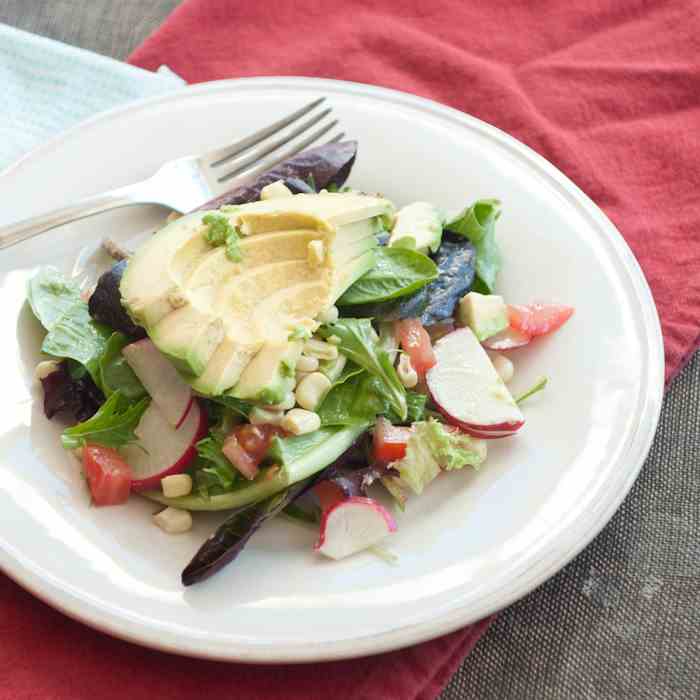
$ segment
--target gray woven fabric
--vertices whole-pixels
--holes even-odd
[[[441,695],[441,700],[558,700],[564,698],[592,700],[689,700],[700,697],[700,522],[700,355],[675,381],[667,397],[658,434],[642,474],[617,515],[593,543],[564,570],[532,594],[503,612]],[[175,0],[0,0],[0,21],[8,24],[120,59],[129,54],[177,4]]]
[[[649,456],[639,478],[618,512],[594,542],[562,571],[526,598],[502,612],[442,694],[441,700],[551,700],[569,698],[592,700],[689,700],[700,697],[700,353],[673,383],[665,400],[660,425]]]

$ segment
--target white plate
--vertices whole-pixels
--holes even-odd
[[[505,260],[499,288],[510,301],[557,300],[576,305],[576,314],[561,332],[514,353],[517,390],[546,373],[551,383],[543,395],[523,406],[528,424],[515,438],[493,442],[487,465],[477,473],[466,470],[441,477],[399,517],[399,530],[389,544],[400,560],[393,567],[366,553],[335,564],[312,554],[313,533],[286,521],[275,522],[256,535],[237,562],[204,584],[184,590],[179,581],[181,569],[217,520],[212,516],[201,516],[193,532],[177,537],[165,535],[149,522],[154,505],[136,498],[122,508],[91,508],[76,461],[59,447],[59,426],[43,418],[39,391],[30,381],[41,338],[40,328],[23,304],[25,283],[38,264],[52,263],[71,273],[94,269],[96,243],[103,234],[122,238],[162,221],[163,211],[152,207],[120,211],[52,232],[0,254],[0,360],[4,369],[0,415],[0,567],[19,583],[65,613],[99,629],[148,646],[195,656],[258,662],[307,661],[363,655],[392,649],[446,633],[503,607],[538,586],[581,550],[608,521],[635,479],[654,434],[662,399],[662,342],[655,307],[641,271],[619,233],[595,205],[552,165],[506,134],[469,116],[414,96],[357,84],[298,78],[263,78],[211,83],[107,113],[87,122],[32,153],[0,178],[3,223],[150,174],[162,161],[207,149],[260,126],[319,95],[327,95],[348,134],[360,140],[360,150],[350,183],[369,191],[381,191],[399,203],[425,198],[452,212],[478,197],[500,197],[505,207],[497,228]]]

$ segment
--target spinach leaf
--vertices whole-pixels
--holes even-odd
[[[476,274],[477,278],[474,287],[476,291],[488,294],[492,293],[495,288],[496,278],[501,265],[501,254],[495,236],[495,224],[501,213],[501,204],[499,200],[493,199],[476,200],[476,202],[464,210],[456,217],[446,224],[445,228],[469,239],[476,249]]]
[[[107,397],[118,390],[128,399],[135,400],[146,396],[147,392],[123,356],[122,349],[132,342],[132,338],[120,332],[114,332],[108,339],[103,352],[98,361],[101,387]]]
[[[109,328],[94,321],[89,315],[87,303],[81,299],[79,288],[75,282],[66,278],[54,268],[46,267],[40,269],[36,275],[29,281],[27,297],[33,312],[48,332],[42,344],[42,352],[58,358],[72,359],[86,367],[95,383],[100,386],[100,375],[98,362],[111,332]]]
[[[129,402],[119,391],[115,391],[93,416],[87,420],[64,430],[61,439],[64,449],[74,449],[82,446],[89,442],[115,448],[121,447],[136,441],[136,437],[134,431],[150,402],[150,398],[143,398],[137,403]]]
[[[389,300],[411,294],[438,277],[437,265],[427,256],[412,249],[400,247],[382,247],[375,251],[375,266],[368,272],[357,280],[338,300],[339,306],[348,305],[363,304]]]
[[[372,423],[377,413],[374,398],[369,392],[374,388],[368,386],[366,380],[372,377],[364,370],[360,370],[360,372],[352,375],[343,382],[332,387],[326,395],[317,410],[323,426],[353,425],[364,424],[368,426]]]
[[[100,386],[99,360],[104,350],[111,332],[109,328],[92,320],[89,314],[87,304],[81,300],[67,309],[55,322],[43,341],[41,351],[55,357],[72,359],[85,366],[96,384]]]
[[[27,287],[27,299],[34,314],[47,331],[51,330],[62,315],[77,303],[81,303],[80,288],[73,280],[67,279],[56,269],[52,267],[42,267],[29,281]]]
[[[335,334],[340,340],[338,349],[350,359],[380,381],[382,392],[386,397],[391,407],[402,420],[406,420],[407,412],[405,390],[398,377],[388,353],[379,347],[376,334],[369,319],[341,318],[337,322],[320,327],[321,336],[328,337]]]

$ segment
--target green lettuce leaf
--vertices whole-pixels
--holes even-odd
[[[381,383],[381,391],[400,420],[405,420],[407,416],[406,392],[397,375],[388,353],[379,347],[377,336],[369,319],[341,318],[335,323],[322,326],[320,332],[323,337],[334,335],[340,339],[338,349],[357,365],[364,369]]]
[[[125,398],[133,401],[148,395],[142,384],[124,358],[121,350],[134,340],[120,332],[114,332],[108,339],[103,352],[98,361],[100,380],[100,386],[107,397],[119,390]]]
[[[501,266],[501,256],[495,235],[495,224],[501,213],[501,202],[496,199],[483,199],[477,201],[445,225],[446,229],[468,238],[476,249],[476,278],[473,290],[481,293],[490,294],[495,290],[496,278]]]
[[[401,482],[416,494],[422,493],[423,489],[443,470],[461,469],[465,466],[478,466],[486,459],[486,441],[476,439],[458,430],[449,429],[443,424],[433,419],[431,420],[414,423],[413,432],[408,441],[404,458],[393,463],[392,467],[399,472]]]
[[[84,446],[87,442],[114,448],[118,448],[137,441],[134,431],[150,402],[150,398],[144,398],[136,403],[131,402],[122,395],[119,391],[115,391],[91,418],[64,430],[61,439],[64,448],[73,449]]]

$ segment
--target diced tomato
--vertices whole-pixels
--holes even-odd
[[[266,424],[261,425],[245,424],[236,427],[226,439],[222,448],[224,454],[238,471],[246,478],[252,480],[258,474],[258,467],[268,450],[273,436],[285,434],[280,427]]]
[[[508,305],[510,327],[523,334],[532,337],[548,334],[558,329],[570,318],[574,311],[573,307],[555,304],[544,304],[537,303],[528,305]]]
[[[327,479],[316,484],[312,490],[317,497],[322,511],[324,512],[338,503],[346,499],[345,492],[335,483]]]
[[[436,360],[429,335],[419,319],[405,319],[397,322],[397,329],[402,349],[409,355],[413,367],[419,376],[423,375],[432,367],[436,364]]]
[[[83,466],[94,504],[98,506],[124,504],[128,499],[131,486],[131,470],[128,464],[116,449],[98,445],[86,445],[83,449]]]
[[[411,428],[398,426],[394,426],[387,420],[383,418],[379,418],[375,425],[373,441],[373,450],[374,460],[380,464],[386,464],[401,459],[405,456],[407,443],[411,433]]]

